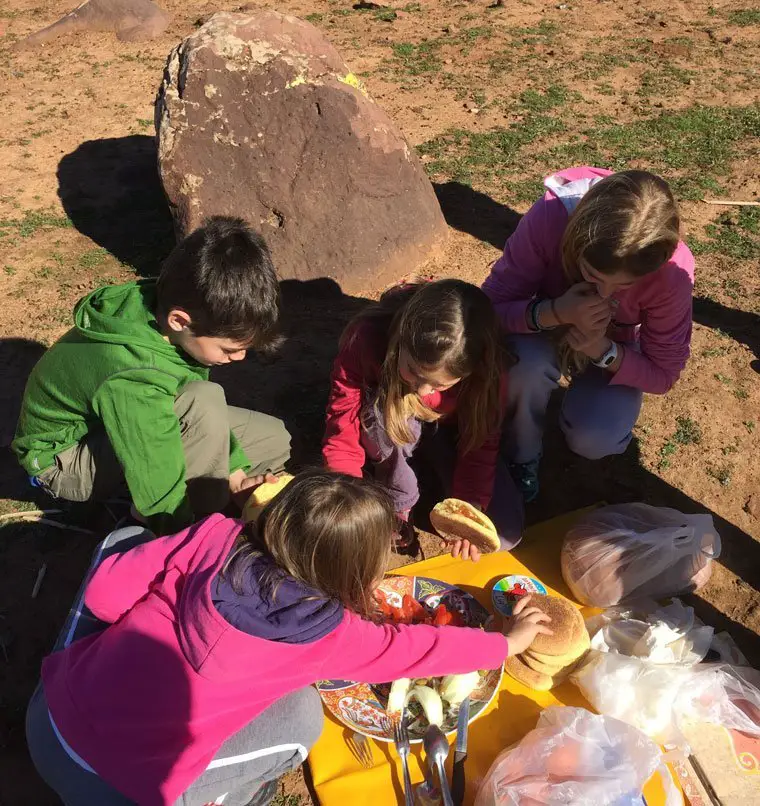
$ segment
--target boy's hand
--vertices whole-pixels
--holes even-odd
[[[528,607],[531,596],[524,596],[515,604],[511,618],[504,633],[508,643],[508,651],[510,656],[517,655],[528,649],[538,634],[553,635],[552,630],[545,626],[544,622],[550,622],[551,618],[536,607]]]
[[[242,510],[254,489],[265,482],[274,483],[277,481],[277,477],[270,473],[263,475],[251,476],[247,476],[244,470],[238,470],[229,476],[229,484],[231,497],[238,507]]]

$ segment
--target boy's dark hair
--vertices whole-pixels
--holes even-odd
[[[176,245],[164,263],[157,284],[157,314],[165,318],[172,309],[178,308],[187,312],[192,320],[193,335],[227,338],[255,348],[267,347],[275,341],[280,301],[278,280],[268,247],[262,238],[242,219],[215,215]]]

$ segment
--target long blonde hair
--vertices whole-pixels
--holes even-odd
[[[246,573],[253,559],[266,551],[277,565],[262,581],[262,586],[273,598],[281,581],[287,574],[326,596],[341,601],[345,607],[364,616],[371,616],[376,609],[372,597],[373,588],[386,571],[396,522],[393,506],[387,493],[373,482],[325,470],[311,470],[300,473],[264,509],[256,522],[248,525],[240,537],[236,550],[224,569],[234,589],[241,591]]]
[[[613,274],[622,271],[639,278],[656,271],[672,257],[680,238],[680,217],[676,202],[667,182],[654,174],[641,170],[628,170],[609,175],[590,188],[571,215],[561,241],[561,250],[564,272],[572,285],[581,282],[580,260],[585,261],[599,274]],[[563,372],[582,371],[588,363],[588,357],[571,350],[563,340],[560,345],[560,356]]]
[[[457,406],[460,444],[466,452],[481,446],[492,430],[498,426],[501,414],[500,397],[501,370],[505,365],[506,354],[501,345],[499,320],[490,301],[480,288],[460,280],[446,279],[432,282],[414,283],[385,293],[377,306],[358,316],[354,323],[373,322],[386,334],[387,347],[381,369],[375,404],[382,416],[386,430],[395,445],[409,444],[413,439],[408,422],[411,417],[430,423],[441,416],[425,405],[417,394],[407,390],[399,371],[399,358],[402,350],[419,366],[442,368],[453,377],[460,378]],[[348,331],[356,334],[355,326]]]

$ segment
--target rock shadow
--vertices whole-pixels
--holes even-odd
[[[514,231],[522,216],[511,208],[496,201],[489,196],[459,182],[452,181],[444,183],[434,183],[435,192],[447,223],[453,228],[466,233],[501,250],[509,237]]]
[[[252,353],[244,362],[217,368],[212,377],[224,387],[230,404],[265,412],[283,419],[292,437],[292,466],[297,467],[321,464],[321,447],[331,370],[341,334],[346,324],[358,313],[373,302],[369,299],[346,295],[334,280],[326,278],[305,281],[295,280],[282,280],[282,328],[286,341],[273,358],[265,358]]]
[[[174,224],[159,177],[155,136],[132,135],[125,137],[86,141],[60,160],[57,171],[59,199],[75,228],[143,276],[157,275],[163,260],[175,244]]]

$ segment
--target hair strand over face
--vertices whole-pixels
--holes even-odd
[[[489,298],[476,286],[455,278],[408,285],[402,289],[393,289],[385,294],[378,305],[357,317],[358,322],[373,322],[385,330],[387,345],[376,401],[387,431],[395,445],[408,444],[412,439],[408,422],[411,417],[430,423],[441,416],[425,405],[418,395],[407,387],[400,373],[400,358],[403,353],[419,367],[446,371],[452,378],[459,378],[457,406],[460,444],[466,452],[481,446],[499,422],[501,414],[500,396],[501,376],[507,356],[501,344],[500,324]]]

